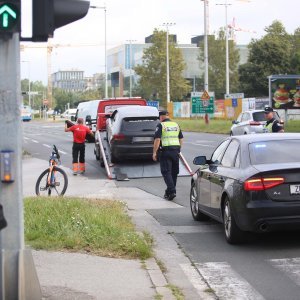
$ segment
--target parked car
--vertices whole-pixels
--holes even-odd
[[[300,133],[268,133],[263,134],[229,137],[218,146],[209,160],[204,156],[199,156],[194,159],[194,164],[201,166],[192,177],[190,195],[190,205],[193,218],[198,221],[205,220],[210,217],[223,223],[226,241],[232,244],[242,242],[246,232],[264,232],[300,227],[300,162],[299,155],[296,149],[300,149]]]
[[[67,109],[62,115],[61,113],[61,118],[65,118],[72,121],[75,121],[75,118],[77,109],[75,108],[73,109]]]
[[[126,106],[120,107],[112,113],[110,117],[107,120],[106,128],[107,132],[107,138],[109,145],[111,158],[111,162],[120,161],[126,159],[152,159],[153,145],[155,129],[159,121],[158,118],[158,111],[156,107],[132,105],[130,106]]]
[[[264,132],[264,126],[266,122],[265,113],[264,115],[264,110],[248,110],[250,111],[245,111],[241,113],[240,114],[237,119],[237,120],[232,121],[232,126],[230,130],[230,135],[241,135],[245,134],[262,133]],[[280,118],[280,117],[276,111],[274,111],[274,115],[276,119],[277,119],[282,123],[283,123]]]

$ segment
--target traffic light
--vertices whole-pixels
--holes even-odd
[[[20,25],[21,21],[20,14],[20,0],[18,0],[12,1],[8,0],[6,1],[0,1],[0,35],[1,37],[6,36],[11,36],[12,34],[16,32],[20,32]]]
[[[32,41],[47,41],[49,37],[53,37],[54,31],[58,28],[73,22],[82,18],[87,14],[90,5],[90,1],[76,0],[32,0],[32,24],[33,22],[32,31]]]

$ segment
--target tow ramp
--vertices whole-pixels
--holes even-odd
[[[160,165],[158,162],[154,162],[150,160],[128,160],[123,163],[111,164],[110,161],[109,145],[106,139],[106,132],[98,131],[95,133],[99,135],[97,139],[99,142],[100,151],[101,151],[100,157],[100,161],[102,165],[104,165],[105,170],[109,179],[115,179],[119,181],[129,180],[136,178],[147,178],[162,177],[160,170]],[[192,176],[192,171],[182,154],[180,154],[180,168],[178,176]]]

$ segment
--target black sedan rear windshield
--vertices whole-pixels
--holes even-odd
[[[299,151],[300,147],[300,140],[274,140],[270,141],[265,141],[253,143],[249,144],[250,160],[252,165],[261,164],[268,164],[287,163],[300,162],[300,155]]]
[[[154,132],[157,125],[159,121],[157,117],[133,117],[131,118],[124,118],[122,122],[122,131],[152,131]]]

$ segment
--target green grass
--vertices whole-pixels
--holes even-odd
[[[192,118],[190,119],[174,119],[180,126],[182,131],[191,132],[201,132],[210,133],[225,134],[229,134],[231,126],[232,126],[232,120],[228,120],[210,119],[209,124],[205,124],[205,121],[201,118]],[[289,120],[285,125],[285,132],[300,132],[300,120]]]
[[[25,225],[25,240],[27,244],[36,249],[57,250],[66,250],[75,252],[82,251],[102,256],[146,259],[153,256],[152,249],[152,240],[149,234],[145,233],[142,235],[137,233],[130,218],[126,213],[124,204],[118,201],[102,200],[91,200],[76,198],[60,198],[30,197],[25,199],[24,203]]]

